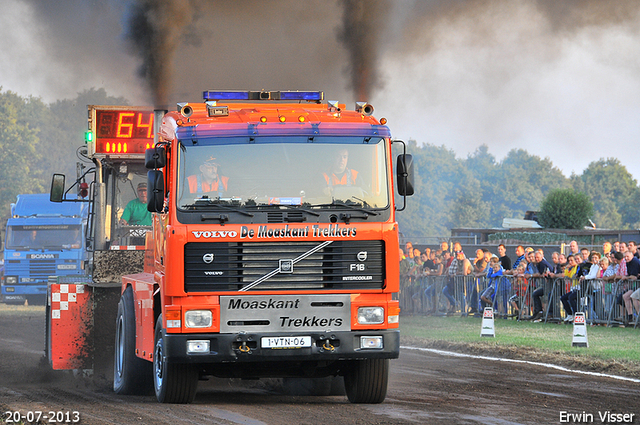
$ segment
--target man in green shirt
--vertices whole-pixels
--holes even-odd
[[[120,219],[121,225],[133,225],[152,226],[152,217],[147,208],[147,183],[138,183],[137,190],[138,198],[131,200],[126,206]]]

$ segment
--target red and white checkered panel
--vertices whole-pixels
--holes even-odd
[[[61,319],[61,311],[69,311],[69,303],[76,303],[78,294],[85,294],[85,284],[52,284],[51,301],[51,319]]]
[[[93,314],[90,288],[84,284],[51,284],[50,301],[50,347],[51,351],[50,355],[53,369],[66,370],[91,368],[91,362],[89,356],[89,341],[93,318]]]

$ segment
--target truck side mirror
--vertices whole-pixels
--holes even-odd
[[[150,149],[145,149],[145,167],[148,169],[157,169],[166,167],[167,157],[165,147],[157,146]]]
[[[50,191],[50,202],[56,202],[60,203],[63,199],[64,190],[65,186],[65,174],[53,174],[51,186]]]
[[[398,193],[403,196],[410,196],[414,194],[414,186],[413,163],[412,155],[408,154],[400,154],[397,158],[397,165],[396,169],[397,173],[397,177]]]
[[[156,170],[149,170],[147,174],[148,181],[147,186],[147,209],[151,212],[162,212],[164,208],[165,191],[164,190],[164,177],[162,171]]]

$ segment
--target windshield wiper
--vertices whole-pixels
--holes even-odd
[[[259,208],[268,208],[279,207],[287,209],[291,209],[304,212],[314,216],[318,217],[321,215],[320,214],[313,211],[305,208],[301,206],[294,205],[274,204],[268,204],[266,205],[259,205]]]
[[[71,248],[65,248],[64,246],[56,245],[51,245],[49,246],[44,246],[42,249],[46,251],[53,251],[58,250],[69,249]]]
[[[347,208],[352,210],[359,211],[365,213],[369,215],[379,215],[379,213],[358,206],[352,205],[347,204],[343,202],[334,200],[331,204],[326,204],[314,205],[314,207],[322,207],[335,206]],[[364,202],[362,203],[364,204],[369,205]]]
[[[206,207],[206,210],[210,211],[219,208],[229,211],[236,212],[244,215],[250,217],[255,215],[242,209],[236,207],[218,203],[216,203],[217,199],[203,198],[201,199],[197,199],[194,204],[189,204],[181,206],[184,208],[197,209],[205,209],[201,207]]]

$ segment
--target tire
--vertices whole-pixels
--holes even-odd
[[[114,368],[114,382],[113,387],[116,394],[131,395],[148,395],[151,391],[152,367],[151,362],[142,359],[136,356],[135,351],[136,331],[134,301],[132,287],[128,287],[123,294],[118,304],[118,311],[116,321]]]
[[[45,306],[45,338],[44,351],[44,355],[46,359],[49,364],[51,363],[51,328],[50,307],[51,309],[49,302]]]
[[[31,295],[26,297],[26,302],[27,300],[28,305],[33,306],[37,306],[35,305],[41,306],[46,305],[47,301],[47,297],[45,293],[40,295]]]
[[[348,398],[351,403],[369,403],[371,404],[383,402],[386,396],[388,382],[389,364],[389,359],[366,359],[352,362],[351,366],[344,375],[345,390]]]
[[[164,342],[162,324],[162,316],[159,316],[155,328],[155,345],[153,365],[153,377],[155,393],[158,401],[162,403],[176,403],[180,404],[191,403],[195,398],[199,376],[198,371],[194,365],[173,363],[165,357]]]

